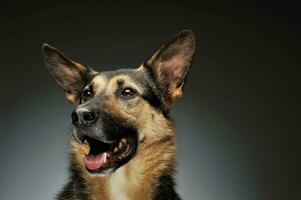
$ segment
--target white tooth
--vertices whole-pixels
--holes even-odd
[[[121,146],[125,145],[121,142],[119,142],[118,147],[119,149],[123,147]]]
[[[117,152],[118,150],[118,148],[116,146],[114,149],[114,152]]]
[[[104,163],[106,163],[107,159],[107,153],[105,153]]]

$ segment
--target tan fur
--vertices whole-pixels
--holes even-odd
[[[94,77],[92,81],[92,86],[93,84],[94,91],[96,95],[100,93],[106,88],[108,81],[106,77],[102,75],[98,75]]]
[[[105,176],[93,176],[87,172],[83,163],[83,155],[89,151],[88,145],[80,144],[75,141],[71,140],[71,150],[75,156],[76,162],[82,171],[82,175],[86,181],[89,188],[89,193],[92,200],[128,200],[139,199],[144,200],[151,199],[151,195],[158,182],[158,179],[163,172],[171,172],[174,168],[175,162],[176,142],[173,124],[169,121],[160,113],[153,108],[146,102],[142,99],[135,100],[126,110],[123,105],[110,95],[103,104],[113,115],[117,115],[123,119],[129,120],[137,126],[139,134],[139,144],[136,154],[128,163],[116,170],[113,174]],[[108,90],[114,90],[114,83],[121,79],[127,84],[133,84],[137,89],[139,88],[129,77],[125,76],[118,76],[107,82],[107,87],[98,86],[97,91],[105,92]],[[93,81],[95,87],[100,78]]]
[[[81,64],[70,59],[70,60],[75,66],[79,73],[84,74],[86,72],[87,68]]]
[[[67,93],[66,91],[66,98],[70,103],[75,104],[77,100],[77,96],[71,93]]]

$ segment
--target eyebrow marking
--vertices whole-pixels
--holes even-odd
[[[117,81],[118,87],[120,87],[124,84],[124,80],[122,79],[118,79]]]
[[[95,76],[91,83],[91,85],[93,85],[94,94],[97,94],[103,91],[104,91],[104,90],[106,87],[108,83],[108,81],[106,77],[107,76],[102,75],[104,74],[100,74],[96,76]]]
[[[143,86],[142,86],[136,81],[131,77],[125,74],[120,74],[113,77],[113,78],[109,80],[108,87],[111,91],[114,91],[123,86],[127,87],[125,86],[131,87],[136,90],[139,94],[142,94],[143,92],[142,90]]]

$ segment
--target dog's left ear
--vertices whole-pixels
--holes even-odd
[[[165,106],[169,109],[174,100],[182,96],[183,91],[183,87],[185,83],[186,77],[190,67],[195,49],[196,44],[195,40],[195,36],[193,32],[189,30],[184,30],[172,37],[172,39],[167,42],[163,45],[145,62],[141,68],[146,68],[151,73],[155,80],[159,88],[163,94],[165,101]]]
[[[65,92],[67,100],[73,104],[77,106],[80,102],[80,97],[85,86],[91,80],[93,76],[96,72],[90,68],[80,64],[69,58],[62,53],[57,49],[45,43],[42,47],[42,51],[44,56],[46,65],[49,71],[54,77],[57,82]]]

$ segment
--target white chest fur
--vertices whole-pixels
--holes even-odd
[[[129,193],[128,195],[129,191],[130,184],[127,176],[125,172],[125,168],[121,167],[123,168],[120,168],[114,173],[110,179],[109,184],[110,196],[112,200],[130,200]]]

